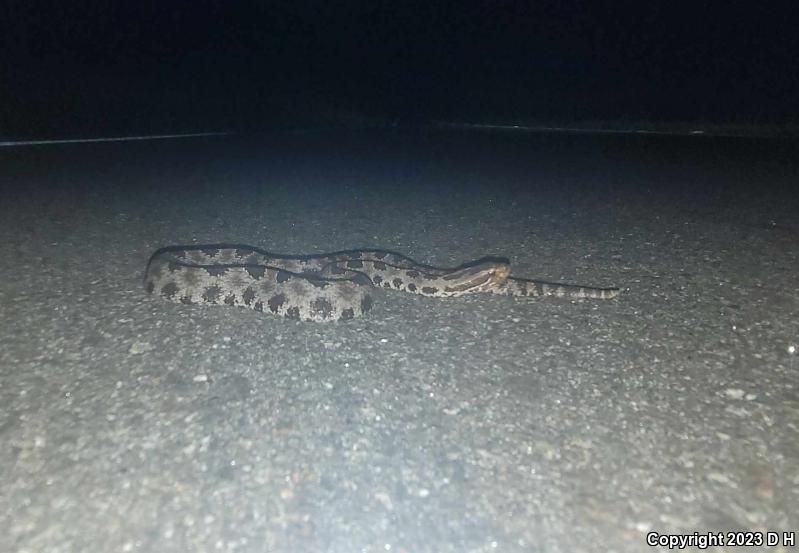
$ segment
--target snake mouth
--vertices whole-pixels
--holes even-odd
[[[471,293],[483,292],[496,288],[504,283],[507,279],[510,273],[510,266],[506,263],[492,261],[468,267],[454,272],[444,276],[443,278],[452,282],[444,288],[448,294],[456,296]]]

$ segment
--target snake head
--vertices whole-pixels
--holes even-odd
[[[507,261],[495,259],[488,259],[453,271],[442,277],[447,283],[444,289],[445,294],[452,297],[474,293],[487,292],[504,284],[510,273],[510,266]]]

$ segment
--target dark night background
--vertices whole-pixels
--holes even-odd
[[[729,531],[795,532],[799,527],[799,193],[799,26],[786,3],[725,1],[355,2],[0,0],[0,552],[441,553],[641,553],[653,533],[666,537]],[[578,300],[560,286],[554,295],[481,293],[449,298],[402,293],[404,279],[486,258],[508,259],[513,278],[605,289]],[[360,250],[309,274],[277,256],[240,258],[222,243],[296,256]],[[208,265],[147,263],[164,246],[201,246]],[[373,249],[396,251],[417,261],[386,263]],[[450,273],[436,271],[420,285],[451,282]],[[376,285],[353,292],[358,272]],[[347,260],[351,278],[331,269]],[[293,320],[301,308],[311,322]]]
[[[0,91],[0,134],[7,137],[104,133],[267,129],[286,126],[375,122],[416,123],[432,120],[517,123],[580,124],[603,122],[691,122],[783,127],[797,121],[799,89],[797,65],[798,33],[789,9],[777,3],[733,2],[480,2],[91,2],[34,2],[7,0],[2,4],[2,87]]]

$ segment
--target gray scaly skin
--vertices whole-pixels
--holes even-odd
[[[363,315],[373,306],[376,289],[383,288],[433,297],[456,297],[468,294],[485,293],[525,297],[552,296],[578,298],[611,299],[618,295],[618,288],[605,289],[556,284],[510,277],[510,267],[506,261],[492,258],[464,265],[454,269],[441,269],[420,264],[400,254],[379,250],[355,250],[308,256],[280,256],[247,246],[212,245],[208,246],[179,246],[163,248],[153,254],[146,269],[144,283],[147,291],[177,303],[240,306],[304,321],[326,321],[351,319]]]

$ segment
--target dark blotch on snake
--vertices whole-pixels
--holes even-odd
[[[206,288],[203,293],[202,297],[204,301],[211,303],[216,303],[222,292],[221,287],[214,285]]]
[[[299,308],[295,306],[290,308],[286,311],[286,317],[290,319],[300,320],[300,315]]]
[[[279,308],[285,303],[286,297],[283,293],[279,293],[268,300],[268,305],[271,312],[277,313]]]
[[[177,284],[173,282],[168,282],[161,290],[161,294],[166,297],[172,298],[178,293],[178,288]]]
[[[252,288],[248,287],[244,292],[242,295],[245,304],[249,306],[253,301],[255,299],[256,295]]]
[[[323,298],[317,298],[311,302],[311,308],[315,314],[321,314],[324,319],[330,318],[333,312],[333,306],[327,299]]]
[[[255,279],[259,279],[264,277],[266,271],[266,267],[262,266],[247,266],[245,269],[250,276]]]

